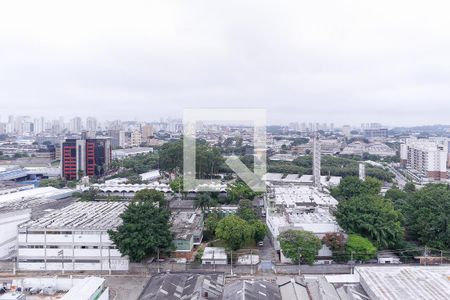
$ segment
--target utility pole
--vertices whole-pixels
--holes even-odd
[[[158,273],[160,273],[160,251],[158,247],[157,250],[157,261],[158,269]]]
[[[231,266],[231,276],[233,276],[233,252],[231,249],[231,262],[230,260]]]
[[[351,274],[355,273],[354,272],[354,266],[355,264],[353,260],[354,251],[351,251],[351,261],[350,259],[351,263]]]
[[[110,246],[108,246],[108,257],[109,271],[109,275],[111,275],[111,259],[110,250]]]
[[[252,248],[250,251],[251,268],[251,275],[253,275],[253,267],[252,252]]]
[[[212,257],[213,259],[213,263],[214,273],[216,271],[215,256],[215,251],[214,249],[212,255],[213,253]]]
[[[298,248],[299,255],[299,259],[298,268],[299,276],[301,276],[301,256],[302,258],[301,252],[301,248]]]

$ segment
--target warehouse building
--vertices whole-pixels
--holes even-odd
[[[57,270],[96,271],[128,271],[128,258],[122,256],[119,251],[110,239],[107,231],[118,227],[121,223],[120,214],[126,210],[126,203],[120,202],[100,202],[78,202],[59,210],[50,213],[42,217],[20,225],[18,231],[18,259],[17,266],[18,270],[43,271]]]
[[[15,256],[17,235],[17,226],[22,223],[29,221],[33,217],[37,217],[45,213],[46,210],[60,208],[68,205],[73,201],[70,197],[73,191],[66,189],[57,189],[52,187],[34,188],[27,188],[23,190],[19,187],[8,184],[2,186],[6,189],[1,190],[5,193],[0,193],[0,232],[3,232],[0,236],[0,260],[5,259],[9,259]]]

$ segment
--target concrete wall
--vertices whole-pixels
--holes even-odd
[[[113,244],[106,231],[86,231],[82,233],[78,231],[71,232],[54,232],[48,231],[44,233],[30,231],[26,232],[21,229],[18,239],[19,244],[18,255],[18,269],[31,271],[60,270],[64,269],[76,271],[81,270],[99,270],[128,271],[128,259],[121,256],[119,249],[109,249]]]
[[[17,211],[5,213],[0,213],[0,260],[8,257],[11,251],[16,248],[17,234],[17,225],[30,220],[31,214],[31,210],[27,210]]]

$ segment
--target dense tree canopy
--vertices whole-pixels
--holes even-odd
[[[325,155],[327,156],[322,156],[321,167],[321,172],[323,175],[340,176],[344,177],[349,176],[357,176],[359,171],[359,163],[357,160]],[[268,172],[285,173],[291,173],[303,175],[306,174],[312,174],[312,155],[297,157],[293,162],[279,161],[268,161]],[[366,168],[366,172],[367,176],[373,177],[383,181],[391,182],[394,176],[390,171],[383,168],[367,165]]]
[[[127,177],[133,174],[141,174],[149,171],[153,169],[158,169],[158,155],[155,153],[146,153],[144,154],[139,154],[134,156],[128,157],[121,159],[117,159],[113,161],[111,167],[116,170],[120,168],[124,168],[128,171],[119,176]]]
[[[217,226],[220,221],[224,216],[222,213],[216,212],[209,212],[205,222],[205,228],[204,232],[206,236],[206,238],[210,240],[214,238],[215,237],[215,233]]]
[[[289,230],[280,234],[278,238],[280,242],[281,250],[282,248],[283,255],[290,259],[295,263],[299,263],[299,260],[308,264],[313,264],[318,253],[322,246],[322,244],[319,238],[315,236],[312,232],[300,230]]]
[[[153,203],[158,201],[155,198],[155,201],[131,202],[125,212],[120,216],[123,222],[116,230],[112,230],[108,232],[112,241],[113,241],[123,255],[128,255],[131,261],[138,262],[151,255],[156,254],[158,250],[167,251],[171,249],[173,237],[170,228],[170,212],[164,208],[156,207]]]
[[[340,226],[349,233],[356,233],[366,237],[373,241],[379,248],[387,248],[396,246],[404,237],[404,229],[401,225],[401,216],[399,212],[395,210],[391,202],[377,195],[369,195],[358,196],[348,199],[344,199],[339,202],[336,213],[336,218]]]
[[[407,200],[402,207],[402,211],[404,216],[408,237],[418,241],[424,245],[440,249],[450,249],[450,186],[441,184],[431,184],[415,192],[410,192]]]
[[[253,200],[258,194],[259,193],[255,192],[243,182],[238,180],[234,183],[228,185],[227,191],[228,197],[230,203],[237,203],[241,200],[244,199]]]
[[[334,188],[332,191],[333,196],[339,199],[349,199],[356,196],[365,195],[375,195],[379,194],[382,186],[382,182],[374,178],[368,177],[364,182],[357,177],[353,176],[349,176],[342,179],[338,187]]]
[[[242,247],[245,243],[251,239],[253,234],[253,230],[251,226],[244,220],[235,215],[229,215],[218,222],[216,229],[216,237],[226,242],[227,246],[233,250],[236,250]]]
[[[145,189],[138,191],[134,196],[133,201],[139,202],[143,202],[158,203],[159,208],[160,207],[166,207],[167,203],[165,199],[164,193],[157,191],[153,189]]]
[[[202,192],[200,193],[199,193],[194,201],[194,207],[196,208],[200,208],[203,212],[207,211],[212,207],[216,206],[217,205],[217,201],[211,197],[211,195],[207,192]]]
[[[215,174],[217,174],[221,168],[224,162],[222,155],[219,148],[211,146],[204,140],[197,140],[195,152],[196,154],[196,174],[197,178],[209,178]],[[160,169],[168,172],[181,174],[183,171],[183,140],[179,140],[167,143],[162,146],[159,151],[159,155]]]
[[[239,201],[239,206],[237,212],[237,216],[238,216],[242,219],[248,222],[259,219],[257,215],[253,209],[252,201],[245,199],[243,199]]]

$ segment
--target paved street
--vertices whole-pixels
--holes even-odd
[[[105,277],[107,285],[110,287],[110,295],[112,300],[137,300],[141,292],[149,279],[149,277],[129,276],[109,276]]]

